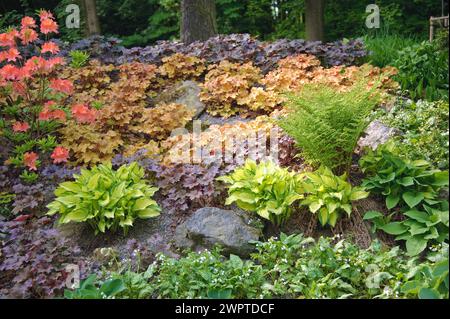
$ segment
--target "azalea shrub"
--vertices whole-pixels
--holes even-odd
[[[111,164],[95,166],[90,170],[82,169],[80,175],[75,175],[75,182],[63,182],[55,191],[56,199],[46,207],[50,208],[47,215],[59,214],[58,224],[65,224],[71,222],[87,222],[94,229],[96,234],[100,232],[104,234],[107,230],[116,231],[121,227],[126,234],[128,227],[132,227],[136,218],[146,219],[158,216],[160,212],[160,207],[152,198],[158,189],[147,184],[144,178],[144,170],[136,162],[129,165],[122,166],[117,170],[113,170]]]
[[[32,17],[24,17],[21,21],[20,29],[10,28],[7,32],[0,34],[0,65],[4,65],[0,69],[0,113],[3,119],[2,135],[13,148],[7,163],[19,168],[25,168],[30,171],[20,174],[25,181],[32,182],[38,178],[35,172],[43,161],[53,161],[53,163],[61,163],[66,161],[69,156],[67,150],[59,146],[54,134],[56,130],[66,119],[70,115],[65,103],[65,98],[73,92],[73,86],[71,82],[58,77],[59,67],[64,64],[64,59],[55,55],[60,51],[58,45],[50,39],[51,35],[58,33],[58,26],[52,14],[46,11],[40,11],[39,16],[40,24]],[[34,45],[37,54],[27,59],[22,54],[25,48]],[[45,39],[42,45],[37,45],[39,38]]]

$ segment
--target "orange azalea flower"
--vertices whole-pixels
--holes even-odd
[[[42,53],[51,52],[49,53],[55,54],[59,52],[59,49],[58,45],[53,42],[47,42],[43,44],[41,52]]]
[[[22,28],[35,28],[36,26],[36,22],[33,18],[26,16],[21,20],[21,24]]]
[[[59,109],[55,110],[51,113],[51,118],[56,119],[54,120],[58,120],[65,121],[66,119],[66,114],[63,110]]]
[[[18,68],[15,66],[10,64],[6,64],[3,68],[0,69],[0,79],[9,80],[15,80],[18,78],[19,74],[19,68]]]
[[[39,12],[39,16],[41,20],[49,19],[53,19],[54,17],[52,13],[48,11],[44,10],[42,10]]]
[[[31,170],[37,170],[36,163],[38,156],[35,152],[28,152],[24,154],[23,158],[23,162],[25,166],[26,166]]]
[[[32,74],[45,66],[45,61],[43,58],[35,56],[27,60],[24,67],[28,69]]]
[[[10,64],[6,64],[4,67],[0,68],[0,79],[9,80],[14,80],[17,78],[18,72],[18,68],[15,66]]]
[[[51,72],[56,65],[60,65],[64,63],[64,59],[60,57],[56,57],[48,60],[43,59],[45,58],[35,56],[35,57],[30,58],[25,64],[25,68],[31,72],[29,73],[33,73],[37,72],[40,73]]]
[[[58,120],[65,121],[66,119],[66,113],[62,110],[61,109],[51,110],[50,108],[56,105],[57,104],[53,101],[49,101],[44,104],[44,106],[42,110],[39,114],[39,120],[43,121],[54,120]]]
[[[39,114],[39,120],[42,121],[46,121],[50,120],[52,116],[52,112],[50,111],[49,107],[45,106],[44,107],[40,113]]]
[[[73,85],[71,81],[67,80],[58,79],[54,79],[50,81],[50,83],[49,87],[54,90],[60,92],[70,95],[73,91]]]
[[[15,122],[13,126],[13,131],[16,132],[27,132],[30,127],[28,123],[24,122]]]
[[[20,59],[20,54],[18,50],[16,48],[12,47],[9,50],[4,52],[4,58],[9,62],[15,62],[19,57]]]
[[[20,33],[20,37],[24,45],[31,43],[37,40],[38,39],[38,35],[36,31],[32,29],[28,28],[24,28],[26,29],[22,29]]]
[[[56,22],[48,18],[46,19],[41,20],[41,24],[40,29],[41,29],[41,33],[45,34],[52,33],[58,33],[58,26]]]
[[[66,148],[59,146],[57,147],[56,147],[51,155],[52,160],[53,158],[53,163],[56,164],[64,162],[67,162],[69,156],[69,152]]]
[[[80,105],[82,104],[78,105],[74,105],[72,108],[72,114],[76,120],[80,123],[92,123],[94,122],[96,118],[96,114],[95,110],[91,109],[90,109],[85,105]]]
[[[12,29],[8,32],[0,34],[0,46],[7,47],[12,47],[16,45],[15,38],[19,36],[18,30]]]
[[[56,102],[51,100],[49,101],[47,101],[44,105],[44,107],[48,107],[46,108],[52,107],[56,105]]]
[[[64,58],[60,57],[56,57],[52,58],[47,61],[46,62],[46,68],[50,70],[54,68],[55,66],[60,65],[64,65],[65,61],[64,62]]]

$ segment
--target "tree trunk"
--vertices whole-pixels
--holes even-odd
[[[186,45],[198,40],[200,41],[204,41],[217,34],[216,11],[215,0],[182,0],[182,4],[181,39]]]
[[[87,19],[87,27],[88,35],[91,35],[100,34],[101,32],[99,19],[97,14],[95,0],[84,0],[84,5]]]
[[[306,20],[306,39],[310,41],[324,41],[324,14],[325,0],[306,0],[305,16]]]

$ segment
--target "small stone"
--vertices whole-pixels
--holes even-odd
[[[191,81],[182,81],[167,89],[162,92],[155,100],[156,104],[161,103],[165,103],[169,104],[171,103],[182,104],[194,112],[193,118],[195,119],[199,117],[204,111],[206,107],[204,103],[200,100],[199,95],[201,91],[200,87],[197,82]]]

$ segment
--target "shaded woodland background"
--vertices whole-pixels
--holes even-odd
[[[362,1],[346,0],[327,0],[325,4],[324,17],[324,40],[331,41],[346,38],[352,38],[379,33],[426,39],[428,35],[428,21],[430,16],[439,16],[448,12],[448,1],[432,0],[366,0]],[[95,0],[102,35],[118,37],[123,40],[122,44],[128,47],[150,45],[158,40],[177,39],[180,33],[181,7],[179,0]],[[263,40],[271,40],[281,38],[305,38],[305,0],[216,0],[218,32],[222,34],[241,33],[249,33]],[[64,22],[67,15],[65,9],[68,4],[75,3],[82,5],[83,0],[1,0],[0,5],[0,29],[18,21],[18,17],[24,14],[30,14],[41,7],[56,12],[62,29],[61,35],[63,40],[72,41],[83,38],[86,34],[85,12],[81,13],[82,29],[64,29]],[[366,6],[372,3],[379,5],[381,12],[381,28],[376,30],[365,28]]]

